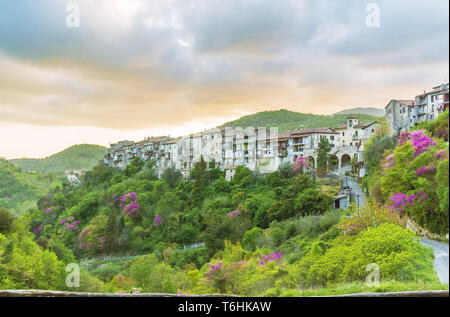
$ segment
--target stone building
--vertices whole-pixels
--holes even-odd
[[[393,135],[398,135],[402,132],[412,128],[421,122],[432,121],[436,119],[440,113],[449,109],[449,83],[433,87],[430,91],[417,95],[414,100],[391,100],[385,108],[386,110],[386,118],[390,126]]]
[[[322,138],[327,138],[329,142],[333,146],[332,153],[336,166],[331,167],[337,172],[346,171],[355,159],[360,166],[363,174],[363,157],[362,153],[364,141],[368,139],[374,132],[379,123],[361,124],[357,117],[349,116],[345,125],[338,128],[296,129],[279,134],[277,128],[232,128],[212,129],[182,137],[174,138],[163,136],[147,138],[139,142],[123,141],[111,145],[103,161],[106,166],[125,168],[135,157],[139,157],[145,161],[154,160],[158,178],[166,168],[173,167],[181,171],[185,179],[189,178],[190,172],[195,163],[203,159],[207,164],[224,170],[227,180],[232,178],[238,166],[245,166],[254,171],[265,174],[276,171],[280,165],[286,162],[293,163],[301,156],[309,158],[310,168],[315,168],[317,164],[317,152],[319,143]]]

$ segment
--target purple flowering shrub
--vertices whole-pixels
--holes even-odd
[[[399,145],[401,146],[407,142],[411,142],[415,150],[414,153],[414,158],[423,153],[430,150],[430,147],[436,145],[436,141],[429,136],[425,134],[424,130],[418,130],[416,131],[412,131],[402,132],[399,138]]]
[[[279,252],[273,252],[267,255],[261,254],[260,255],[259,265],[271,265],[269,264],[282,265],[284,268],[284,264],[282,264],[282,254]]]
[[[62,219],[59,223],[62,227],[61,230],[62,232],[66,232],[70,231],[74,232],[79,233],[79,223],[81,223],[77,220],[75,220],[73,216],[70,216],[67,218]]]
[[[442,177],[442,173],[438,173],[438,167],[448,160],[448,145],[440,139],[433,139],[422,130],[402,132],[398,140],[398,145],[390,155],[380,164],[381,172],[378,179],[374,179],[379,185],[380,193],[378,200],[402,217],[406,215],[412,218],[420,225],[434,232],[448,232],[448,207],[442,208],[442,201],[446,201],[445,195],[438,196],[437,192],[438,188],[442,188],[443,179],[448,178],[448,171],[444,172],[446,177]],[[449,186],[444,184],[445,189]]]
[[[385,163],[381,165],[382,167],[386,168],[390,168],[394,166],[395,165],[395,161],[393,156],[392,154],[390,155],[385,159]]]
[[[108,233],[107,229],[108,217],[105,215],[98,215],[91,219],[90,223],[82,229],[78,236],[78,249],[84,253],[92,255],[109,251],[109,249],[111,246],[111,241],[107,239]]]
[[[239,208],[231,212],[228,212],[227,215],[230,219],[234,219],[239,215],[241,214],[241,210]]]
[[[415,206],[415,203],[417,199],[425,200],[428,196],[421,190],[419,190],[417,194],[419,195],[414,194],[408,195],[400,192],[395,194],[391,195],[390,199],[391,201],[391,209],[396,212],[401,216],[403,213],[406,207],[411,206]]]
[[[124,208],[123,210],[125,214],[129,217],[134,217],[138,216],[140,209],[140,207],[138,201],[136,192],[126,193],[125,195],[120,197],[120,208]]]
[[[155,226],[157,226],[161,224],[162,222],[161,216],[158,214],[157,214],[154,219],[153,221]]]

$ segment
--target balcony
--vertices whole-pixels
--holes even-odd
[[[287,149],[279,149],[278,152],[278,156],[282,157],[286,157],[287,155]]]

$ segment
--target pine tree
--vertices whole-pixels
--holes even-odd
[[[329,154],[332,148],[332,144],[330,144],[327,137],[322,137],[318,145],[317,156],[317,171],[319,175],[326,173],[328,169],[328,163],[330,155]]]

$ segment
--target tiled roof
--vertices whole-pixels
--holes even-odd
[[[414,102],[414,100],[403,100],[397,99],[393,99],[391,100],[390,100],[388,104],[385,108],[385,109],[390,105],[392,101],[395,101],[401,104],[408,105],[412,105]]]
[[[354,128],[363,128],[363,129],[368,127],[376,123],[377,123],[379,122],[375,121],[371,123],[365,123],[367,124],[361,123],[360,123],[354,126]]]

